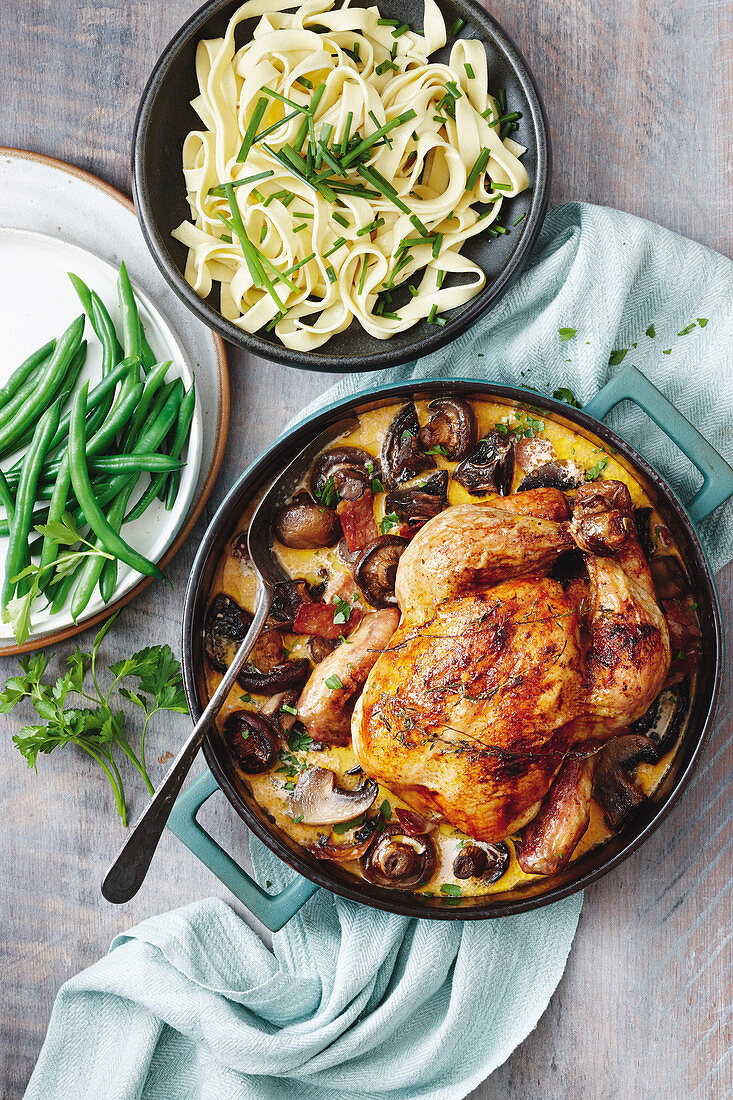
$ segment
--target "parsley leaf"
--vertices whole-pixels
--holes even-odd
[[[655,331],[655,324],[653,323],[646,329],[646,335],[651,338],[654,338],[656,334]]]
[[[574,394],[572,390],[566,387],[561,387],[553,391],[553,397],[555,400],[562,401],[575,408],[581,408],[582,406]]]
[[[628,349],[623,348],[621,349],[617,349],[612,352],[609,358],[609,365],[614,366],[620,364],[626,356]]]
[[[697,324],[698,324],[700,328],[704,328],[708,323],[708,319],[706,318],[697,318]]]
[[[593,481],[597,480],[608,465],[608,457],[602,457],[587,471],[585,476],[587,481]]]
[[[396,513],[392,513],[384,516],[379,525],[382,534],[387,534],[394,526],[399,526],[401,522]]]
[[[341,680],[336,674],[333,674],[326,679],[325,684],[330,690],[335,690],[342,689],[344,685]]]
[[[577,329],[573,328],[565,327],[561,327],[558,331],[562,341],[568,341],[574,337],[577,333]]]

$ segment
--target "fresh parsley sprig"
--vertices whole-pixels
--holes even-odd
[[[182,682],[181,670],[168,645],[147,647],[108,668],[114,679],[107,690],[102,689],[98,669],[98,655],[101,644],[118,617],[114,614],[96,635],[90,653],[77,648],[66,661],[67,670],[52,684],[42,680],[50,661],[43,653],[20,658],[21,674],[10,678],[0,692],[0,713],[8,713],[25,698],[29,701],[42,721],[38,724],[25,726],[12,739],[31,768],[37,769],[38,753],[48,754],[58,747],[73,745],[90,755],[100,765],[112,787],[117,811],[126,826],[127,820],[124,786],[115,757],[115,750],[121,751],[141,775],[151,796],[155,791],[145,766],[144,743],[150,719],[160,710],[188,713]],[[132,748],[125,733],[124,711],[115,708],[112,696],[116,688],[119,695],[143,709],[145,717],[138,756]],[[137,680],[137,689],[118,686],[123,679]],[[66,706],[71,695],[84,701],[81,706]]]

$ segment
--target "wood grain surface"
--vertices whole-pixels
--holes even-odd
[[[565,976],[536,1030],[500,1069],[472,1094],[475,1100],[704,1098],[733,1096],[731,977],[731,770],[733,766],[733,694],[729,664],[717,726],[701,766],[681,805],[646,845],[617,871],[589,890]],[[534,0],[514,5],[487,4],[523,50],[544,95],[552,127],[555,167],[552,200],[585,199],[639,214],[731,254],[733,23],[731,6],[719,0]],[[35,777],[9,743],[17,718],[0,718],[0,798],[4,828],[0,847],[2,987],[0,1011],[0,1094],[10,1100],[21,1096],[40,1048],[56,991],[63,981],[104,954],[114,934],[149,915],[214,893],[232,901],[217,881],[168,833],[147,881],[131,905],[118,909],[102,902],[98,884],[121,839],[104,777],[72,751],[43,759]],[[137,100],[154,60],[175,30],[197,6],[193,0],[5,0],[0,7],[0,143],[64,158],[129,191],[130,138]],[[243,465],[272,440],[292,415],[333,381],[332,376],[299,374],[230,350],[233,409],[227,457],[205,517],[170,569],[174,587],[150,589],[124,612],[104,651],[112,660],[146,643],[168,640],[177,650],[184,583],[205,522]],[[218,839],[236,856],[245,857],[244,833],[222,795],[203,814]],[[150,758],[154,761],[179,745],[187,722],[176,715],[157,724],[150,740]],[[727,625],[733,621],[733,567],[718,577]],[[144,805],[140,784],[126,775],[132,816]],[[0,663],[2,681],[16,666],[6,659]],[[164,774],[164,761],[152,768],[154,780]]]

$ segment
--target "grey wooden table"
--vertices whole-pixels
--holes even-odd
[[[499,1098],[715,1098],[733,1095],[731,978],[732,858],[729,781],[733,762],[733,692],[729,674],[715,733],[683,804],[637,855],[589,891],[565,976],[537,1028],[506,1064],[473,1094],[475,1100]],[[732,8],[721,0],[536,0],[505,6],[491,0],[488,5],[523,49],[544,94],[552,128],[555,164],[553,203],[576,197],[622,208],[731,253]],[[41,1045],[55,994],[61,982],[102,955],[117,932],[154,913],[212,894],[229,899],[219,883],[168,833],[149,878],[135,900],[123,910],[104,904],[97,885],[121,838],[104,778],[72,751],[43,759],[36,778],[8,742],[17,720],[0,717],[3,838],[0,847],[2,970],[0,1093],[9,1100],[21,1096]],[[2,94],[0,98],[0,143],[64,158],[129,191],[129,147],[136,102],[150,68],[170,36],[196,6],[196,0],[75,0],[6,0],[0,7]],[[230,350],[233,408],[227,457],[206,515],[172,566],[173,589],[152,588],[124,612],[106,650],[117,658],[148,642],[177,639],[183,590],[198,538],[226,487],[299,408],[330,385],[330,376],[297,373]],[[234,854],[244,854],[242,830],[221,796],[205,812],[213,831]],[[149,749],[152,761],[176,747],[186,729],[179,716],[158,724]],[[717,578],[729,626],[733,618],[733,567]],[[142,808],[143,795],[130,776],[132,816]],[[15,669],[12,659],[0,661],[2,681]]]

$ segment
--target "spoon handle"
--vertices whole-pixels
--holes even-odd
[[[129,835],[102,882],[102,894],[109,901],[117,904],[129,901],[138,891],[145,877],[174,803],[205,736],[218,714],[258,638],[271,607],[274,593],[271,587],[258,578],[257,603],[253,621],[234,658],[190,735],[178,753],[164,779]]]

